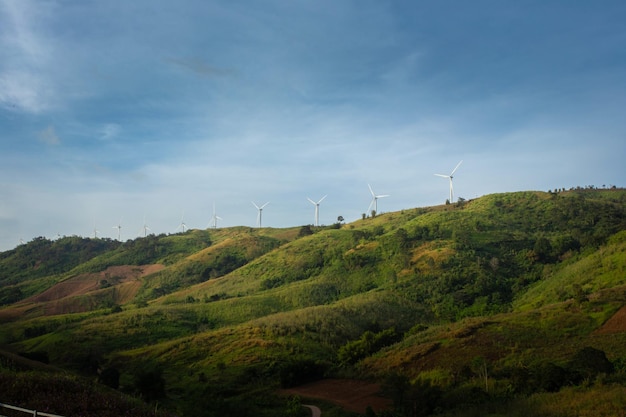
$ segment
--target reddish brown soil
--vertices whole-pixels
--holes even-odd
[[[596,331],[597,334],[604,334],[619,333],[626,332],[626,306],[624,306],[614,314],[610,319],[605,322],[603,326]]]
[[[377,413],[390,408],[393,403],[388,399],[380,396],[380,385],[357,380],[343,379],[325,379],[289,389],[281,390],[281,394],[292,395],[296,395],[307,398],[321,399],[338,405],[347,410],[364,414],[368,405]]]
[[[88,311],[98,306],[98,300],[104,292],[115,290],[113,294],[114,301],[118,304],[123,304],[132,300],[141,286],[141,278],[163,269],[164,265],[156,264],[154,265],[132,266],[112,266],[103,271],[96,273],[81,274],[60,282],[43,292],[28,298],[10,307],[0,310],[0,321],[9,321],[26,316],[55,315]]]

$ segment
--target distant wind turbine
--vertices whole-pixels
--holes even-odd
[[[368,212],[369,212],[373,204],[374,206],[374,210],[377,214],[378,213],[377,204],[378,197],[379,198],[389,197],[389,195],[376,195],[369,184],[368,183],[368,187],[370,192],[372,196],[372,200],[368,208]]]
[[[455,173],[463,161],[461,160],[452,171],[450,175],[436,174],[433,175],[437,176],[450,179],[449,180],[449,191],[450,195],[449,200],[450,203],[453,203],[453,177]]]
[[[187,227],[184,221],[184,211],[181,217],[181,222],[175,231],[182,230],[182,233],[185,233]]]
[[[252,203],[253,204],[255,208],[256,207],[258,211],[257,222],[257,227],[261,228],[262,226],[262,212],[263,208],[269,204],[269,202],[267,202],[261,206],[258,206],[253,200]]]
[[[147,235],[147,231],[148,231],[152,230],[147,226],[146,221],[146,219],[144,215],[144,220],[142,229],[143,231],[144,237],[148,236]],[[141,233],[141,230],[140,231]]]
[[[326,194],[325,196],[320,199],[320,200],[316,202],[309,198],[307,198],[309,202],[311,202],[315,207],[315,226],[319,226],[319,208],[320,204],[327,196]]]
[[[94,239],[97,239],[97,235],[99,232],[97,229],[96,225],[94,222],[94,226],[93,233]]]
[[[215,202],[213,205],[213,214],[211,219],[212,227],[212,228],[216,229],[217,227],[217,220],[223,220],[222,218],[216,215],[216,213]]]
[[[113,226],[113,228],[118,230],[118,241],[121,241],[121,227],[122,229],[121,222],[122,218],[120,218],[120,221],[119,221],[117,226]]]

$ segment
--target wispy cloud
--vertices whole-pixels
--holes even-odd
[[[59,145],[61,142],[55,130],[54,126],[51,125],[46,128],[38,133],[38,137],[41,142],[50,145]]]
[[[117,137],[121,130],[121,126],[115,123],[106,123],[100,130],[100,139],[105,140],[109,140],[114,138]]]
[[[48,43],[39,31],[42,25],[43,16],[48,10],[48,5],[27,1],[14,1],[6,0],[0,3],[0,19],[3,23],[0,27],[0,44],[5,50],[3,54],[4,58],[0,62],[0,105],[6,109],[31,113],[39,114],[50,108],[54,100],[53,87],[47,75],[53,50],[52,45]]]
[[[220,68],[210,65],[199,59],[168,58],[166,61],[178,67],[191,71],[196,74],[202,76],[208,77],[223,76],[231,76],[235,74],[235,70]]]

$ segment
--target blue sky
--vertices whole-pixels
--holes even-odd
[[[216,205],[220,226],[256,226],[257,212],[251,202],[270,203],[263,211],[263,226],[284,227],[314,223],[314,207],[308,200],[328,196],[320,206],[320,224],[332,224],[340,214],[349,222],[360,218],[370,205],[369,183],[376,194],[390,194],[377,203],[380,212],[441,204],[448,198],[448,181],[432,174],[447,174],[463,159],[454,179],[455,197],[471,198],[497,192],[550,189],[583,185],[625,185],[626,127],[626,7],[625,1],[415,1],[354,0],[232,1],[178,0],[92,1],[0,0],[0,251],[39,236],[75,235],[116,237],[119,223],[123,241],[143,234],[144,221],[154,233],[173,233],[183,220],[190,228],[207,228]]]

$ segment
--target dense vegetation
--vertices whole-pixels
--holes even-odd
[[[41,238],[0,254],[1,344],[8,350],[64,369],[185,416],[302,415],[297,401],[275,395],[277,389],[327,377],[351,377],[379,381],[394,406],[380,414],[397,416],[480,415],[486,409],[494,415],[551,415],[577,414],[582,406],[591,415],[613,415],[626,401],[626,335],[618,325],[612,332],[601,329],[626,301],[626,191],[586,189],[563,192],[523,192],[490,195],[456,204],[375,215],[347,225],[277,229],[228,228],[147,237],[121,243],[105,240],[70,237],[51,241]],[[574,404],[572,389],[590,399],[600,390],[613,406],[576,403],[577,410],[562,403],[560,409],[546,406],[544,398]],[[111,276],[112,266],[145,266],[151,264],[163,265],[149,275]],[[19,372],[5,365],[0,376]],[[85,292],[69,291],[81,282]],[[324,416],[342,414],[335,408]]]

